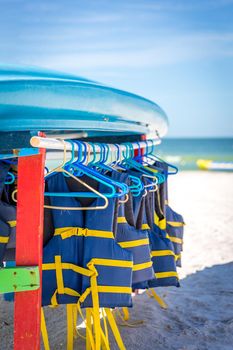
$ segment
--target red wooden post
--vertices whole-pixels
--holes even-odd
[[[137,149],[134,150],[134,155],[135,157],[139,155],[139,150]],[[141,135],[141,141],[146,140],[146,135]],[[144,153],[144,149],[142,147],[141,149],[141,155],[145,154]]]
[[[45,150],[40,150],[40,154],[33,156],[19,157],[18,164],[18,173],[17,218],[16,253],[16,266],[39,266],[41,274],[42,256],[43,224],[44,183],[44,172]],[[15,293],[14,328],[14,350],[40,350],[40,327],[41,305],[41,288],[34,291],[21,292]]]
[[[146,139],[146,135],[141,135],[141,141],[145,141]],[[143,147],[141,150],[141,155],[144,155],[145,154],[145,150]]]

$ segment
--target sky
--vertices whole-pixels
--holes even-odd
[[[169,119],[169,137],[233,137],[233,0],[84,0],[58,0],[54,1],[44,0],[0,0],[0,63],[6,64],[34,65],[72,73],[108,84],[114,87],[139,94],[159,104],[165,111]]]

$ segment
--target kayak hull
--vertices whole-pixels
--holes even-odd
[[[81,78],[67,75],[58,74],[40,70],[30,71],[27,75],[25,70],[16,69],[12,70],[0,69],[0,131],[45,130],[87,130],[112,131],[130,133],[148,134],[157,131],[160,136],[164,136],[167,132],[168,124],[167,117],[163,110],[155,103],[144,98],[124,91],[105,86],[105,85]]]

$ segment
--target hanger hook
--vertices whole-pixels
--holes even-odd
[[[74,151],[75,146],[74,148],[74,142],[73,141],[68,139],[68,140],[65,141],[70,143],[72,148],[71,151],[71,157],[70,161],[67,162],[66,165],[69,165],[73,163],[74,161],[75,156]]]
[[[138,146],[138,157],[141,158],[142,154],[141,150],[140,143],[138,140],[136,143]]]
[[[79,154],[78,161],[76,162],[83,164],[86,162],[87,152],[87,146],[85,142],[76,140],[74,141],[79,147]]]
[[[120,147],[117,143],[113,145],[116,147],[116,162],[115,163],[117,164],[121,162],[120,153]]]

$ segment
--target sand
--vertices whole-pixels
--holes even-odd
[[[156,302],[145,294],[139,295],[134,298],[134,307],[131,311],[132,320],[144,320],[144,324],[137,328],[119,327],[127,350],[139,349],[144,350],[233,350],[233,344],[233,207],[233,174],[225,173],[193,172],[181,172],[177,175],[170,178],[169,187],[169,201],[174,210],[183,214],[186,223],[183,259],[183,266],[180,270],[181,288],[166,288],[156,290],[164,299],[168,305],[168,310],[161,309]],[[56,310],[46,309],[46,316],[48,320],[48,328],[50,337],[51,349],[66,349],[64,307]],[[0,298],[0,350],[7,350],[13,349],[12,340],[13,304],[5,302]],[[75,344],[75,349],[85,349],[84,342],[79,337]],[[111,350],[118,349],[113,340]]]

